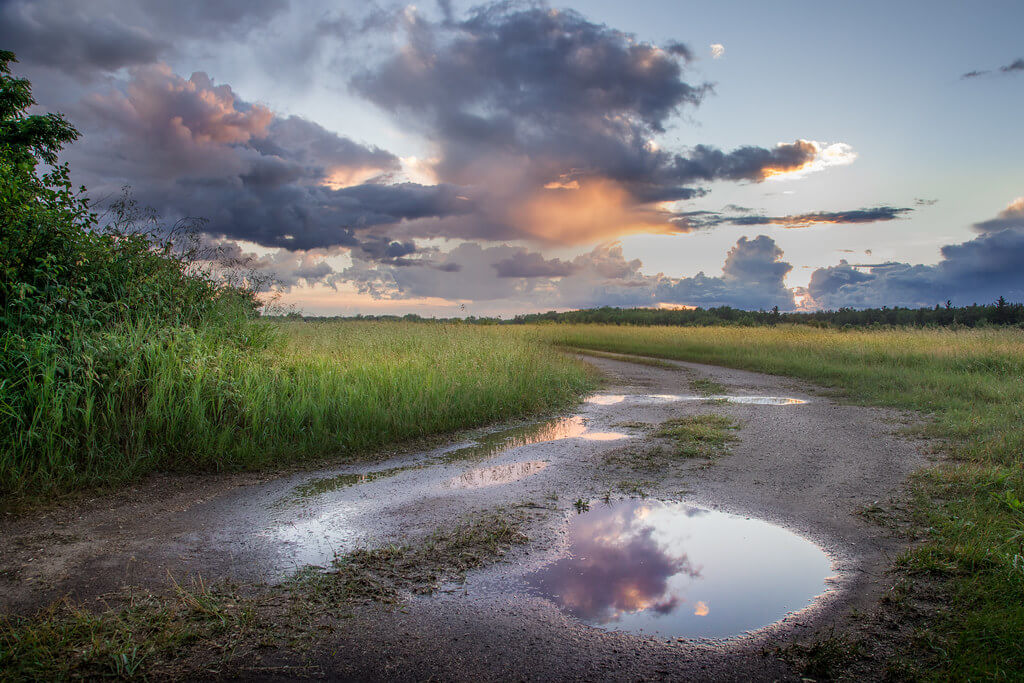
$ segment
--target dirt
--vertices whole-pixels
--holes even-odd
[[[482,448],[459,451],[471,457],[445,457],[484,435],[470,433],[443,448],[400,455],[378,463],[272,477],[249,475],[153,478],[128,490],[44,511],[7,515],[0,523],[0,609],[23,614],[64,595],[87,602],[126,585],[155,588],[166,584],[167,576],[276,583],[307,564],[327,566],[337,554],[420,538],[469,515],[503,509],[530,510],[524,530],[530,541],[511,550],[501,562],[431,596],[407,596],[400,608],[366,605],[328,629],[311,650],[268,652],[259,676],[303,674],[366,679],[636,679],[771,680],[800,678],[778,647],[826,633],[856,631],[859,613],[875,608],[888,581],[887,572],[905,541],[865,513],[901,499],[907,475],[926,463],[918,445],[897,434],[908,418],[896,412],[839,404],[811,385],[756,373],[683,363],[668,368],[588,357],[612,379],[602,394],[625,399],[581,404],[569,418],[574,426],[568,438],[531,443],[521,434],[539,431],[523,425],[505,451]],[[509,578],[552,561],[564,543],[565,522],[575,502],[640,494],[766,520],[816,542],[834,561],[830,589],[811,606],[760,630],[719,641],[665,639],[605,630],[582,623],[540,597],[497,589]],[[731,418],[741,425],[727,455],[659,462],[652,472],[648,454],[659,445],[654,427],[670,419],[711,412]],[[720,383],[730,396],[785,396],[808,401],[800,405],[758,405],[704,400],[690,383]]]

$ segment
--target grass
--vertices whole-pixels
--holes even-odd
[[[130,481],[149,471],[222,471],[271,468],[333,455],[342,459],[402,441],[554,409],[566,405],[594,385],[592,370],[535,340],[504,334],[500,330],[462,325],[336,322],[266,322],[254,327],[269,340],[259,350],[228,344],[210,331],[185,329],[157,334],[145,329],[118,330],[92,342],[102,347],[90,356],[116,359],[96,368],[96,378],[68,383],[57,364],[32,369],[23,395],[36,408],[29,424],[0,443],[0,493],[34,496]]]
[[[728,445],[737,439],[730,431],[739,429],[738,423],[726,416],[715,414],[701,414],[668,420],[663,423],[654,434],[656,437],[667,438],[673,442],[676,456],[686,458],[714,458],[727,452]]]
[[[230,585],[209,586],[198,580],[185,587],[172,580],[168,594],[124,593],[118,606],[91,610],[64,599],[30,617],[0,615],[0,680],[61,680],[71,678],[203,678],[281,672],[261,665],[261,654],[282,651],[292,654],[315,645],[325,629],[334,629],[336,619],[349,617],[352,605],[370,602],[398,604],[403,592],[430,593],[441,581],[458,580],[469,570],[496,561],[512,546],[526,541],[517,518],[494,512],[439,529],[419,542],[357,551],[338,558],[327,571],[307,570],[282,586],[254,586],[243,592]]]
[[[706,396],[726,394],[727,388],[723,384],[707,378],[698,378],[690,380],[690,385],[693,390],[699,394]]]
[[[889,329],[833,330],[791,325],[756,328],[651,328],[593,325],[551,325],[525,328],[521,333],[562,346],[715,364],[805,379],[834,389],[849,401],[914,411],[925,417],[919,433],[930,438],[948,457],[914,477],[914,513],[918,530],[925,540],[898,561],[899,573],[921,584],[937,585],[946,608],[931,613],[910,656],[926,677],[945,679],[1018,678],[1024,667],[1024,492],[1024,331],[1017,329]]]

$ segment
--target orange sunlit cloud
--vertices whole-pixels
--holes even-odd
[[[544,189],[508,210],[507,220],[528,236],[541,241],[568,245],[591,243],[628,234],[642,233],[667,234],[678,232],[678,227],[668,222],[666,214],[656,210],[635,204],[627,191],[614,182],[604,179],[589,180],[577,189]]]
[[[708,606],[702,601],[697,601],[695,604],[695,608],[694,615],[703,617],[708,615],[710,611]]]
[[[794,166],[766,167],[761,172],[761,180],[780,180],[801,178],[808,174],[822,170],[829,167],[847,165],[853,163],[858,156],[850,145],[843,143],[836,143],[825,146],[821,143],[811,140],[797,140],[795,144],[811,156],[807,161]]]

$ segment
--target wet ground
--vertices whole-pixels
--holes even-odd
[[[259,480],[257,476],[158,478],[119,494],[44,513],[6,519],[0,527],[0,598],[3,609],[23,611],[68,593],[83,600],[124,585],[159,585],[168,574],[276,582],[304,565],[321,565],[352,549],[414,539],[478,511],[529,510],[526,543],[501,562],[429,597],[410,597],[400,611],[368,606],[340,625],[312,658],[325,672],[342,677],[383,678],[787,678],[794,675],[783,662],[761,653],[768,646],[849,622],[850,609],[873,606],[885,571],[900,548],[895,539],[857,513],[865,506],[897,496],[908,473],[923,464],[912,443],[894,437],[901,416],[885,411],[836,404],[806,385],[754,373],[680,363],[677,370],[588,357],[611,378],[610,386],[563,417],[472,433],[442,448],[403,455],[380,463]],[[740,422],[739,440],[724,457],[655,463],[643,455],[658,444],[651,427],[668,419],[709,412],[724,414]],[[695,379],[709,379],[727,387],[722,395],[700,396],[689,385]]]

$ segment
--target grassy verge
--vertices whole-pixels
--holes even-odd
[[[418,543],[358,551],[338,558],[328,571],[308,570],[281,587],[257,586],[243,590],[229,585],[208,586],[198,581],[186,587],[172,582],[167,593],[159,595],[127,592],[119,596],[119,606],[95,610],[63,600],[31,617],[0,616],[0,680],[62,680],[72,678],[201,678],[282,673],[279,667],[263,667],[262,658],[274,661],[282,650],[293,660],[296,653],[315,647],[357,604],[372,602],[391,604],[399,602],[403,592],[431,592],[441,581],[458,580],[469,570],[496,561],[512,546],[526,541],[517,518],[491,513],[436,531]],[[285,674],[318,673],[288,670]]]
[[[45,355],[24,373],[18,401],[32,407],[28,421],[0,445],[0,492],[35,495],[127,481],[149,471],[215,471],[268,468],[331,455],[348,456],[388,444],[561,407],[592,386],[593,378],[583,365],[534,340],[506,335],[492,329],[458,325],[389,323],[296,323],[255,323],[240,329],[266,337],[260,345],[225,343],[221,329],[127,329],[90,338],[89,358],[96,360],[79,379],[69,380],[57,357]]]
[[[916,671],[927,677],[960,679],[1015,678],[1024,670],[1024,431],[1024,332],[1017,330],[825,330],[791,325],[757,328],[648,328],[590,325],[528,327],[523,334],[543,338],[556,345],[716,364],[802,378],[839,390],[846,397],[860,403],[918,411],[928,418],[922,432],[940,441],[949,458],[915,477],[915,506],[920,531],[927,540],[897,562],[902,578],[920,586],[938,586],[942,608],[931,611],[908,646]]]

